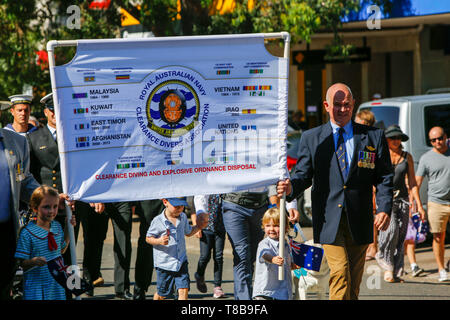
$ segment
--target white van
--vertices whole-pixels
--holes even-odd
[[[393,124],[398,124],[404,133],[409,136],[409,141],[403,142],[404,150],[409,152],[413,157],[416,170],[421,156],[426,152],[432,148],[428,137],[428,133],[431,128],[435,126],[443,127],[448,136],[450,133],[450,93],[444,94],[433,94],[413,96],[408,96],[376,100],[364,103],[359,106],[358,111],[364,109],[368,109],[374,113],[376,121],[375,127],[386,128]],[[421,200],[426,208],[427,195],[426,188],[422,186],[420,194]],[[427,186],[427,181],[425,178],[423,184]]]
[[[362,103],[357,110],[368,109],[374,113],[376,120],[376,126],[386,128],[393,124],[398,124],[404,133],[409,136],[409,140],[403,143],[404,150],[409,152],[413,157],[416,167],[421,156],[426,152],[432,148],[428,137],[428,133],[431,128],[435,126],[439,126],[443,127],[447,134],[450,134],[450,93],[448,94],[434,94],[414,96],[409,96],[383,99]]]

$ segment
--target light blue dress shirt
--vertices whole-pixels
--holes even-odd
[[[175,226],[168,220],[164,214],[165,210],[163,212],[154,218],[145,236],[159,238],[169,230],[169,241],[168,245],[153,245],[154,266],[158,268],[170,271],[179,271],[182,265],[187,259],[185,241],[185,235],[189,234],[193,229],[190,225],[184,212],[181,213],[177,220],[177,225]]]
[[[347,173],[351,165],[351,163],[354,151],[354,147],[353,130],[352,121],[350,121],[342,128],[346,131],[343,135],[346,151],[346,156],[348,165],[347,169]],[[339,136],[339,126],[330,121],[333,133],[333,137],[335,145],[335,151],[337,148],[337,144]]]

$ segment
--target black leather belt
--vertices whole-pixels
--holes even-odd
[[[260,193],[245,192],[241,193],[229,193],[222,195],[222,200],[234,203],[246,208],[253,209],[257,209],[267,205],[268,203],[267,193]]]

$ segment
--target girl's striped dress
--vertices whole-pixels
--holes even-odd
[[[48,239],[49,232],[41,227],[37,226],[35,222],[31,222],[21,230],[18,241],[15,258],[28,260],[34,257],[45,257],[47,261],[54,259],[61,255],[61,250],[65,245],[63,229],[57,221],[51,221],[50,233],[52,232],[57,245],[56,250],[50,250]],[[66,300],[65,293],[63,286],[59,285],[50,273],[47,265],[40,267],[35,267],[24,273],[24,289],[23,300]]]

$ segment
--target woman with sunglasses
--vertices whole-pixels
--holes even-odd
[[[378,244],[379,250],[376,255],[376,259],[379,265],[385,270],[384,279],[387,282],[404,282],[400,277],[404,271],[404,243],[407,231],[410,216],[409,209],[409,197],[416,201],[421,220],[425,220],[425,212],[422,206],[415,177],[413,159],[411,155],[403,150],[401,142],[406,141],[410,138],[403,133],[398,125],[391,125],[384,131],[386,136],[394,172],[394,199],[390,223],[387,230],[379,232]]]

